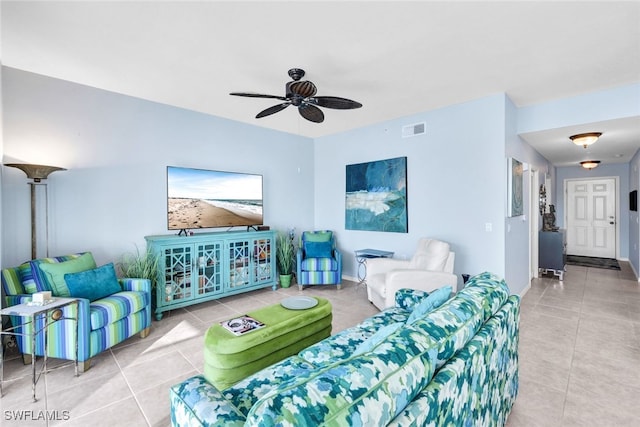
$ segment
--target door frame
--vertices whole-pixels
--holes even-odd
[[[615,244],[615,259],[619,259],[620,249],[620,229],[619,225],[620,221],[620,184],[618,176],[596,176],[598,177],[584,178],[566,178],[563,182],[563,202],[564,212],[563,214],[564,222],[563,222],[565,230],[568,230],[568,186],[569,182],[581,182],[606,179],[613,179],[615,186],[615,223],[615,231],[614,231],[616,243]]]
[[[530,171],[530,195],[529,212],[530,226],[529,230],[530,242],[529,271],[529,282],[533,279],[539,277],[539,244],[538,239],[540,211],[539,210],[539,202],[540,174],[538,170],[532,168]]]

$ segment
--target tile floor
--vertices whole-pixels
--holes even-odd
[[[519,353],[520,388],[518,397],[507,422],[507,427],[636,426],[640,425],[640,405],[638,401],[640,394],[640,283],[636,280],[628,262],[620,262],[621,271],[569,266],[562,282],[549,278],[536,279],[522,300]]]
[[[614,271],[568,266],[564,282],[549,278],[535,279],[522,302],[520,349],[520,392],[508,422],[507,427],[534,426],[639,426],[640,406],[636,403],[640,390],[640,287],[627,263],[621,263],[623,271]],[[202,335],[213,322],[229,318],[298,293],[297,287],[275,291],[266,289],[170,312],[159,322],[153,321],[151,336],[145,339],[133,338],[96,357],[90,370],[74,378],[72,363],[54,360],[49,363],[55,368],[39,381],[37,388],[38,402],[31,402],[30,371],[15,354],[6,353],[4,395],[0,403],[1,426],[169,426],[168,390],[171,385],[202,371]],[[307,287],[303,293],[329,298],[334,308],[333,333],[356,324],[378,311],[367,301],[365,288],[346,281],[341,291],[331,287]],[[44,413],[54,420],[15,420],[18,415],[36,417]]]

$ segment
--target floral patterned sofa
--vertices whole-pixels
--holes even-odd
[[[518,364],[519,296],[510,295],[506,283],[491,273],[483,273],[470,279],[462,290],[436,308],[416,316],[413,312],[423,310],[429,297],[426,292],[403,289],[396,293],[396,305],[367,319],[360,324],[334,335],[223,390],[217,390],[199,374],[170,389],[171,419],[173,426],[298,425],[302,426],[433,425],[504,425],[518,391]]]

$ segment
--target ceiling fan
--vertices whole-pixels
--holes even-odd
[[[255,118],[260,118],[271,115],[284,109],[290,105],[296,106],[301,116],[306,119],[316,123],[320,123],[324,121],[324,113],[317,107],[322,107],[336,109],[354,109],[362,107],[361,103],[345,98],[330,96],[315,96],[317,92],[316,86],[310,81],[303,81],[299,80],[306,74],[304,70],[297,68],[293,68],[288,71],[289,76],[294,80],[286,83],[285,90],[285,96],[279,96],[247,92],[233,92],[229,95],[249,97],[278,99],[285,102],[270,107],[258,113]]]

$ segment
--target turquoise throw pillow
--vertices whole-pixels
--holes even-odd
[[[397,331],[405,325],[401,322],[397,322],[389,325],[383,326],[370,337],[357,346],[352,356],[356,356],[370,351],[378,345],[388,337]]]
[[[452,286],[446,286],[436,290],[429,294],[429,296],[419,303],[413,310],[406,322],[407,324],[411,324],[431,311],[439,307],[450,298],[452,291]]]
[[[113,262],[97,268],[82,272],[66,274],[65,279],[67,286],[72,297],[89,299],[91,301],[97,300],[121,291],[121,287],[117,279]]]
[[[67,297],[71,296],[65,280],[65,275],[69,273],[76,273],[96,268],[96,263],[90,251],[76,258],[67,261],[50,263],[45,262],[41,262],[37,265],[46,283],[54,296],[59,297]]]
[[[308,258],[332,258],[332,244],[330,241],[324,242],[309,242],[307,241],[304,243],[305,255]]]

